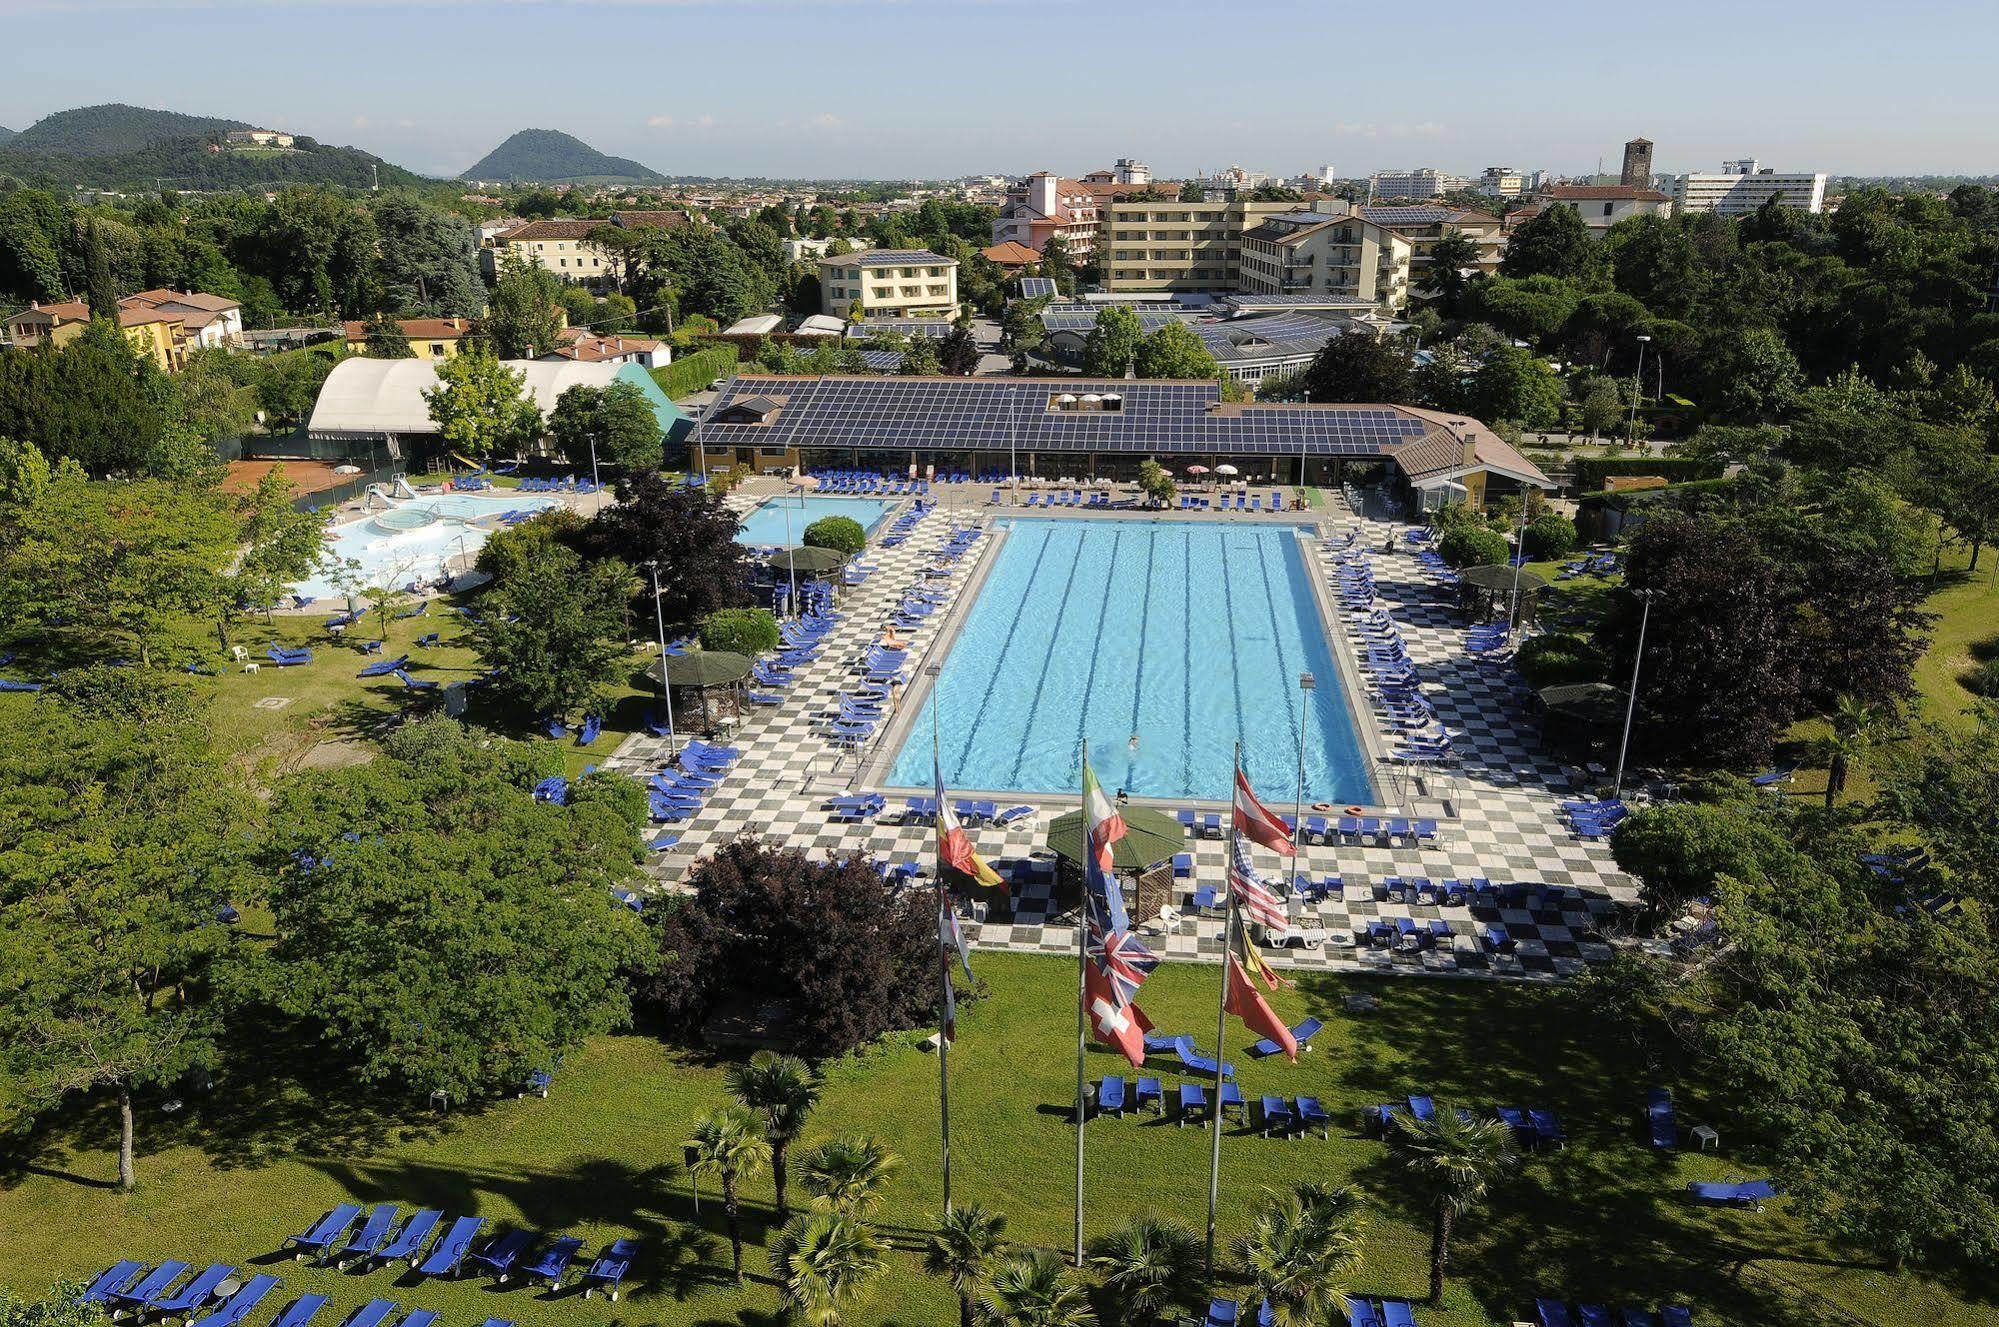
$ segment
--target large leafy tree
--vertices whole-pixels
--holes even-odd
[[[600,511],[577,536],[576,546],[592,559],[617,558],[640,578],[640,619],[653,617],[653,575],[657,575],[660,614],[669,633],[690,630],[717,609],[748,606],[750,561],[744,546],[734,541],[740,523],[715,492],[668,481],[654,472],[626,476],[617,487],[618,502]]]
[[[779,1222],[789,1219],[787,1150],[799,1135],[818,1102],[822,1086],[810,1065],[796,1057],[765,1050],[756,1052],[749,1061],[732,1066],[727,1075],[728,1089],[741,1105],[761,1115],[764,1135],[771,1145],[776,1211]]]
[[[423,392],[430,418],[438,425],[440,446],[479,460],[527,444],[539,434],[543,425],[538,409],[525,390],[525,375],[476,347],[444,362],[437,368],[438,385]]]
[[[869,861],[814,862],[800,852],[741,837],[696,864],[690,879],[695,893],[676,908],[647,910],[662,962],[637,983],[636,995],[674,1026],[695,1027],[725,1001],[788,1005],[799,1043],[815,1056],[840,1055],[887,1031],[915,1027],[928,1020],[934,1010],[935,917],[928,904],[911,895],[889,896]]]
[[[1122,378],[1129,374],[1142,338],[1140,322],[1135,312],[1122,306],[1112,305],[1100,311],[1083,347],[1081,360],[1083,372],[1088,376]]]
[[[568,547],[549,544],[512,571],[487,594],[473,631],[482,662],[496,671],[491,687],[530,715],[565,714],[577,709],[596,713],[605,702],[627,659],[624,628],[635,580],[628,566],[613,558],[587,563]]]
[[[367,357],[381,359],[411,359],[417,356],[398,319],[386,312],[378,312],[366,322],[364,329],[364,341],[361,353]]]
[[[1363,402],[1394,403],[1407,402],[1415,397],[1414,366],[1410,347],[1398,339],[1379,338],[1359,331],[1329,339],[1306,371],[1305,387],[1308,400],[1317,403]]]
[[[637,469],[658,470],[663,458],[663,440],[657,417],[643,390],[637,384],[619,379],[600,389],[581,384],[567,389],[559,397],[548,421],[549,436],[574,466],[589,465],[593,452],[599,461]]]
[[[1140,341],[1135,351],[1133,364],[1135,377],[1153,379],[1218,379],[1221,370],[1213,355],[1195,334],[1181,322],[1165,323]]]
[[[1550,275],[1540,274],[1519,278],[1504,276],[1484,281],[1476,288],[1476,304],[1479,316],[1505,333],[1538,346],[1550,341],[1567,326],[1579,307],[1579,292],[1573,283]]]
[[[1549,429],[1559,422],[1562,397],[1562,385],[1547,362],[1513,346],[1499,346],[1490,351],[1472,374],[1468,395],[1471,411],[1485,420],[1510,420],[1527,429]]]
[[[476,236],[466,219],[409,197],[396,196],[377,204],[373,214],[380,241],[378,278],[383,295],[391,306],[409,315],[476,317],[483,309],[486,293],[479,274]]]
[[[1546,207],[1512,232],[1501,266],[1503,276],[1513,278],[1540,276],[1587,281],[1595,277],[1603,260],[1599,248],[1575,206],[1560,202]]]
[[[309,577],[324,555],[322,536],[326,515],[302,510],[295,505],[296,489],[280,467],[268,469],[251,491],[235,499],[240,544],[237,557],[225,580],[219,634],[227,647],[227,611],[240,605],[273,605],[291,586]]]
[[[462,1097],[513,1087],[588,1036],[622,1024],[630,1010],[621,970],[642,962],[639,924],[612,891],[640,884],[642,794],[628,778],[598,773],[575,782],[563,807],[533,799],[529,788],[549,770],[550,753],[488,736],[436,717],[407,725],[386,737],[380,757],[363,765],[301,774],[278,785],[260,846],[278,938],[257,986],[266,998],[316,1029],[329,1051],[349,1061],[358,1080]]]
[[[503,258],[481,328],[492,343],[496,355],[503,359],[524,359],[546,354],[557,345],[562,323],[561,281],[550,271],[528,258],[510,252]]]
[[[52,459],[70,458],[97,475],[138,470],[156,447],[163,427],[163,396],[148,390],[131,347],[120,332],[105,320],[95,320],[78,339],[59,349],[47,346],[0,356],[0,434],[32,443]]]
[[[1432,1214],[1429,1297],[1432,1304],[1441,1302],[1455,1222],[1483,1201],[1492,1184],[1513,1167],[1517,1159],[1511,1148],[1511,1131],[1499,1120],[1462,1117],[1455,1109],[1443,1109],[1426,1121],[1397,1114],[1394,1140],[1398,1157],[1412,1183],[1428,1199]]]
[[[1481,257],[1479,245],[1463,230],[1448,227],[1443,236],[1431,246],[1428,266],[1425,273],[1426,290],[1440,311],[1448,316],[1455,316],[1460,310],[1471,284],[1470,273],[1475,269]]]
[[[0,1058],[15,1086],[14,1105],[33,1114],[55,1108],[74,1095],[106,1093],[115,1099],[119,1119],[118,1186],[128,1191],[136,1182],[136,1093],[169,1082],[205,1058],[217,1023],[206,990],[231,951],[215,911],[242,887],[237,819],[244,802],[204,743],[202,717],[176,686],[106,669],[78,669],[65,674],[63,700],[0,709]]]
[[[1707,401],[1718,417],[1727,420],[1762,422],[1781,417],[1788,411],[1803,383],[1803,374],[1795,355],[1777,331],[1762,327],[1746,327],[1719,333],[1706,348],[1702,357]]]

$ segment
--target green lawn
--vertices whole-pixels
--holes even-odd
[[[375,1295],[442,1312],[449,1327],[503,1317],[528,1327],[771,1323],[776,1301],[760,1250],[746,1259],[754,1281],[741,1293],[725,1281],[726,1253],[712,1181],[697,1198],[678,1160],[692,1118],[722,1100],[722,1064],[636,1035],[598,1039],[566,1060],[549,1099],[508,1100],[438,1118],[416,1108],[407,1120],[382,1115],[323,1065],[300,1064],[301,1084],[269,1093],[225,1065],[213,1096],[189,1112],[163,1119],[155,1101],[143,1104],[138,1193],[111,1193],[110,1116],[100,1111],[28,1141],[29,1165],[0,1176],[0,1278],[34,1291],[57,1276],[82,1276],[123,1255],[271,1264],[292,1293],[327,1291],[341,1316]],[[1529,1316],[1536,1292],[1638,1305],[1684,1301],[1702,1324],[1801,1324],[1828,1321],[1967,1327],[1993,1318],[1930,1280],[1893,1276],[1802,1236],[1781,1201],[1762,1214],[1693,1209],[1679,1196],[1687,1180],[1757,1173],[1726,1119],[1723,1155],[1655,1154],[1643,1146],[1636,1121],[1644,1086],[1673,1076],[1645,1072],[1628,1041],[1579,1026],[1548,991],[1473,982],[1311,978],[1272,999],[1290,1021],[1315,1012],[1331,1025],[1300,1063],[1238,1061],[1246,1091],[1318,1094],[1336,1113],[1331,1140],[1266,1141],[1231,1127],[1224,1138],[1223,1238],[1236,1235],[1261,1188],[1307,1177],[1362,1185],[1373,1209],[1365,1269],[1355,1289],[1414,1298],[1423,1291],[1426,1226],[1407,1206],[1385,1146],[1356,1129],[1360,1107],[1422,1090],[1481,1110],[1499,1102],[1553,1106],[1575,1139],[1565,1151],[1531,1157],[1463,1226],[1461,1253],[1445,1308],[1418,1310],[1425,1325],[1505,1324]],[[956,1196],[1005,1210],[1016,1239],[1065,1248],[1072,1218],[1073,967],[1058,959],[982,954],[975,961],[992,994],[965,1012],[962,1042],[952,1061]],[[346,1274],[295,1264],[275,1254],[279,1240],[348,1199],[430,1205],[602,1240],[637,1233],[647,1244],[636,1293],[615,1305],[476,1281],[418,1284],[392,1273]],[[877,1132],[907,1159],[880,1214],[896,1248],[894,1273],[850,1320],[861,1327],[932,1326],[953,1318],[947,1294],[921,1275],[911,1249],[936,1204],[936,1061],[907,1038],[832,1067],[827,1097],[805,1141],[845,1131]],[[1088,1226],[1093,1235],[1146,1208],[1200,1229],[1206,1195],[1207,1134],[1143,1116],[1089,1125]],[[1215,969],[1172,964],[1147,984],[1144,1001],[1161,1028],[1212,1040]],[[762,1241],[771,1188],[764,1177],[746,1187],[754,1240]],[[1382,998],[1374,1013],[1344,1014],[1341,995],[1362,985]],[[1704,1118],[1696,1088],[1678,1083],[1684,1127]],[[1123,1062],[1093,1049],[1089,1074],[1115,1073]],[[267,1070],[277,1052],[243,1046],[242,1058]]]

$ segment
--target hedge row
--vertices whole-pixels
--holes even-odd
[[[1725,474],[1725,462],[1718,459],[1646,457],[1577,457],[1573,462],[1574,484],[1578,494],[1601,492],[1606,477],[1636,475],[1659,476],[1673,483],[1715,479]]]
[[[1727,493],[1738,486],[1739,480],[1735,477],[1706,479],[1646,489],[1629,490],[1615,493],[1603,492],[1583,493],[1578,500],[1578,507],[1601,507],[1620,512],[1661,502],[1675,502],[1683,497]]]
[[[654,379],[669,398],[677,400],[706,387],[715,379],[728,377],[734,370],[739,358],[736,347],[725,345],[713,345],[675,360],[667,366],[651,370]]]

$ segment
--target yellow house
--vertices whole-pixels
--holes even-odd
[[[120,309],[118,316],[120,326],[135,351],[140,355],[151,359],[164,372],[175,372],[184,366],[189,351],[185,328],[179,316],[151,309]]]
[[[67,345],[81,335],[89,321],[90,311],[87,304],[79,300],[47,304],[33,303],[26,309],[6,319],[6,341],[15,348],[30,349],[45,344],[60,348]]]
[[[462,317],[416,318],[398,320],[398,325],[417,358],[427,360],[448,360],[458,355],[462,341],[473,333],[474,320]],[[347,321],[343,325],[345,343],[351,354],[365,351],[368,324],[364,321]]]

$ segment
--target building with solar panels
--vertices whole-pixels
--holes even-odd
[[[953,316],[958,311],[957,260],[926,250],[876,250],[818,258],[823,313],[845,317],[857,304],[865,317]]]
[[[1301,210],[1270,216],[1242,235],[1240,249],[1240,289],[1251,294],[1309,293],[1347,295],[1368,299],[1389,310],[1401,307],[1408,300],[1413,244],[1400,234],[1352,213],[1344,202],[1335,201],[1321,210]]]
[[[1552,486],[1542,472],[1483,423],[1469,417],[1394,405],[1313,405],[1223,401],[1217,381],[1008,378],[741,375],[726,383],[691,435],[692,463],[704,471],[744,467],[765,473],[863,469],[885,474],[936,472],[1057,478],[1131,479],[1148,457],[1170,467],[1232,465],[1246,481],[1332,485],[1349,478],[1388,477],[1426,500],[1443,495],[1483,503],[1491,487]]]

